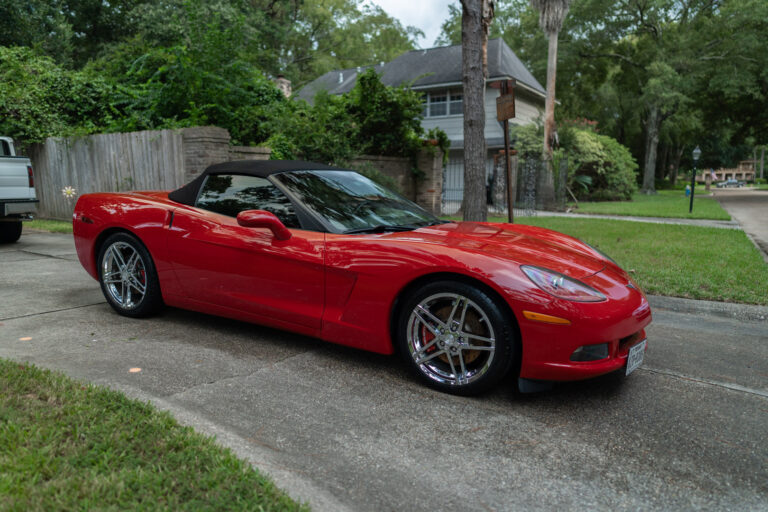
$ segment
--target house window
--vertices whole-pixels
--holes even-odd
[[[447,94],[443,94],[429,93],[429,117],[443,116],[447,115]]]
[[[452,92],[450,95],[450,115],[463,115],[463,95],[459,92]]]
[[[463,97],[461,91],[436,91],[423,94],[422,115],[427,118],[430,117],[439,117],[451,115],[463,115]]]

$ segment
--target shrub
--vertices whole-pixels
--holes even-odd
[[[104,80],[86,73],[66,70],[58,66],[48,57],[39,56],[32,49],[21,47],[0,47],[0,133],[22,140],[26,143],[40,142],[47,137],[91,133],[96,131],[110,120],[113,110],[109,107],[113,88]]]
[[[269,118],[262,128],[272,135],[266,141],[271,148],[276,142],[281,156],[297,158],[329,164],[343,165],[360,152],[357,142],[358,128],[348,114],[348,99],[344,96],[334,96],[322,91],[316,96],[313,106],[302,100],[292,101],[273,108],[269,113]]]
[[[426,134],[420,124],[421,112],[421,98],[419,94],[403,87],[396,88],[385,86],[373,70],[368,70],[360,75],[355,86],[349,93],[337,96],[321,91],[315,97],[312,106],[301,99],[269,107],[267,120],[261,129],[271,134],[265,143],[273,148],[273,158],[298,158],[339,165],[344,165],[357,155],[364,154],[411,157],[414,161],[425,137],[438,139],[438,145],[447,154],[449,140],[443,130],[433,129]]]
[[[602,166],[596,169],[597,177],[593,176],[593,186],[595,190],[591,197],[600,200],[604,198],[609,200],[616,199],[629,200],[637,190],[636,175],[638,165],[627,148],[611,137],[590,132],[581,132],[587,133],[596,138],[603,148],[605,156],[602,161]]]
[[[568,187],[581,198],[596,200],[607,200],[630,199],[637,188],[635,174],[638,166],[628,149],[612,138],[596,133],[592,124],[584,123],[586,127],[562,126],[559,132],[561,146],[556,152],[555,158],[567,158],[568,166]],[[515,147],[522,158],[541,158],[543,143],[543,127],[534,123],[529,125],[513,127],[512,132]]]
[[[402,87],[389,87],[383,84],[374,70],[370,69],[360,75],[355,86],[347,96],[349,116],[358,125],[358,139],[361,151],[367,154],[398,156],[408,156],[419,148],[424,131],[421,126],[422,100],[419,93]]]
[[[241,59],[214,59],[213,55],[225,54],[214,42],[192,49],[185,46],[153,49],[134,61],[116,95],[115,103],[125,114],[110,126],[112,131],[171,128],[209,124],[227,128],[234,144],[245,144],[266,139],[269,134],[261,130],[261,126],[268,118],[271,104],[286,102],[279,90],[257,69]]]

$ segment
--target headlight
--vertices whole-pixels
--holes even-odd
[[[614,259],[613,259],[602,251],[587,243],[582,241],[585,245],[586,245],[591,249],[600,255],[604,258],[611,262],[615,265],[619,266]]]
[[[597,302],[606,300],[606,296],[584,283],[554,271],[540,267],[524,265],[520,268],[531,281],[544,291],[558,298],[579,302]]]

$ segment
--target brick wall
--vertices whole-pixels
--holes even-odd
[[[349,165],[354,168],[359,165],[363,167],[371,166],[395,180],[399,187],[399,193],[437,215],[441,215],[443,176],[443,164],[442,151],[436,150],[433,154],[424,148],[420,153],[417,159],[417,167],[421,171],[423,179],[415,179],[410,158],[363,155],[353,160]]]
[[[362,155],[350,162],[350,166],[354,169],[360,168],[363,169],[372,167],[395,181],[400,189],[397,191],[408,199],[415,200],[415,189],[414,176],[410,159],[398,157],[377,156],[369,155]]]
[[[230,146],[228,151],[229,157],[228,159],[232,161],[239,160],[269,160],[271,153],[271,149],[267,147],[255,146],[257,147],[241,146]]]
[[[226,129],[211,126],[187,128],[182,130],[185,182],[190,181],[200,174],[204,169],[213,164],[230,160],[229,155],[229,147],[230,135]]]

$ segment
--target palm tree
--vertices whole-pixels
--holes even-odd
[[[541,192],[543,201],[545,205],[554,203],[554,186],[551,165],[553,142],[555,135],[555,126],[554,113],[558,34],[562,27],[564,19],[567,14],[571,0],[530,0],[531,6],[540,12],[539,22],[542,29],[549,38],[547,71],[546,92],[543,157],[548,161],[546,173]]]

